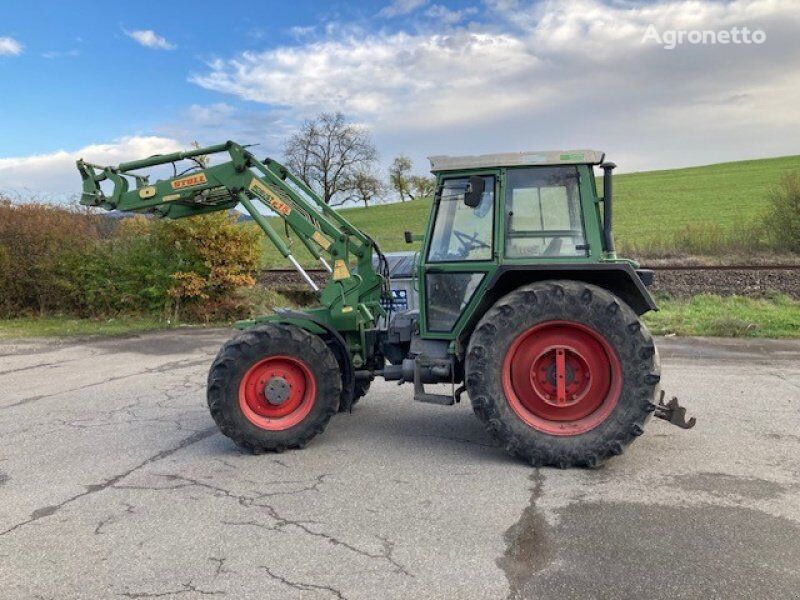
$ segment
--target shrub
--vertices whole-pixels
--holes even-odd
[[[150,315],[164,319],[205,321],[235,318],[250,314],[249,296],[238,293],[239,288],[252,286],[260,255],[259,230],[237,224],[232,214],[220,213],[176,221],[160,221],[138,216],[124,219],[109,227],[110,218],[75,209],[35,204],[14,205],[5,200],[0,206],[0,312],[5,317],[35,314],[57,313],[81,316]]]
[[[0,308],[3,315],[43,313],[58,308],[66,296],[73,296],[75,282],[66,266],[71,257],[78,253],[86,253],[100,237],[99,219],[83,211],[40,204],[28,204],[16,205],[5,199],[0,199]]]
[[[260,259],[260,232],[254,228],[238,224],[234,216],[228,213],[214,213],[205,216],[170,222],[162,221],[155,223],[156,236],[164,251],[177,259],[176,269],[171,272],[171,285],[167,293],[174,301],[173,307],[177,318],[182,311],[193,320],[227,319],[248,310],[240,295],[235,294],[236,289],[255,285],[255,275]]]
[[[796,173],[785,174],[777,188],[772,191],[769,196],[770,206],[765,222],[768,229],[768,234],[773,241],[774,246],[785,251],[800,252],[800,176]]]

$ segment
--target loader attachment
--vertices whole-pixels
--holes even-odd
[[[226,143],[106,166],[79,160],[76,165],[83,181],[81,204],[110,210],[151,214],[157,217],[173,219],[231,210],[241,205],[281,254],[290,262],[316,294],[323,307],[326,325],[353,337],[347,342],[354,348],[363,348],[365,331],[374,327],[385,312],[381,306],[381,298],[388,293],[385,260],[375,242],[325,203],[317,194],[280,164],[270,159],[259,160],[243,145],[228,140]],[[269,211],[292,231],[308,251],[330,274],[330,279],[321,290],[293,255],[291,245],[279,235],[260,208]],[[171,177],[150,179],[157,175],[169,174],[171,168]],[[377,267],[373,266],[373,255],[378,256]]]

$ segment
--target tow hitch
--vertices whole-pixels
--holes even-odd
[[[696,417],[691,417],[687,422],[686,417],[686,408],[679,405],[677,397],[673,397],[668,403],[664,404],[665,391],[661,390],[659,402],[655,409],[654,416],[665,420],[672,424],[684,429],[691,429],[696,423]]]

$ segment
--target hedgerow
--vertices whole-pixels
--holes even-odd
[[[3,199],[0,203],[0,316],[9,317],[54,314],[84,316],[149,315],[172,320],[205,321],[235,318],[250,313],[249,296],[240,291],[255,284],[254,276],[259,264],[260,242],[257,230],[237,223],[234,215],[219,213],[178,221],[161,221],[138,216],[116,220],[80,209],[41,204],[15,204]]]

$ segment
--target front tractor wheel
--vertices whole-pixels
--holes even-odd
[[[223,434],[231,438],[241,447],[253,452],[276,451],[303,446],[316,435],[321,433],[338,407],[341,390],[341,379],[337,361],[322,339],[294,326],[268,324],[249,330],[227,342],[220,350],[209,372],[207,395],[211,414]]]
[[[509,451],[535,465],[570,466],[596,466],[600,461],[617,454],[643,431],[643,425],[653,410],[660,377],[659,360],[652,338],[631,309],[611,293],[599,287],[574,281],[548,281],[523,286],[498,301],[482,318],[470,340],[466,364],[467,388],[476,414]]]

